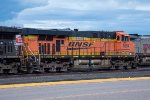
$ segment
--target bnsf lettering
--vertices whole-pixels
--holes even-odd
[[[75,45],[75,47],[81,47],[82,46],[82,42],[76,42]]]
[[[86,43],[83,43],[83,47],[90,47],[91,46],[91,42],[90,45],[88,42],[84,42]]]
[[[150,50],[150,44],[143,44],[143,49],[146,50]]]
[[[69,46],[74,47],[89,47],[93,45],[92,43],[84,42],[71,42],[70,41]]]

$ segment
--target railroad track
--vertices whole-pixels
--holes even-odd
[[[58,73],[51,73],[35,74],[30,74],[14,75],[1,75],[0,78],[0,85],[13,84],[17,84],[34,83],[49,82],[60,81],[64,81],[75,80],[98,79],[116,78],[120,78],[137,77],[150,77],[150,68],[138,68],[140,69],[130,70],[123,70],[111,71],[113,70],[107,71],[101,71],[85,72],[74,72]]]
[[[21,73],[17,74],[0,74],[0,79],[5,78],[11,78],[26,77],[36,77],[45,76],[49,76],[64,75],[70,75],[85,74],[90,74],[105,73],[110,73],[123,72],[121,73],[126,72],[133,72],[146,71],[150,71],[150,67],[143,67],[145,68],[139,67],[138,69],[134,69],[124,70],[106,70],[92,71],[76,71],[66,72],[62,72],[48,73],[40,73],[26,74]]]

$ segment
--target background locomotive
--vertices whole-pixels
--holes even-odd
[[[20,59],[18,53],[19,52],[16,48],[15,43],[15,39],[16,35],[21,33],[21,30],[16,28],[6,27],[0,27],[0,73],[17,73],[18,71],[18,66],[20,62]]]
[[[130,67],[134,68],[135,54],[135,50],[134,43],[130,40],[130,36],[124,32],[122,31],[111,32],[103,31],[88,31],[68,30],[70,29],[62,30],[55,29],[49,30],[36,29],[24,28],[23,29],[4,27],[0,27],[2,28],[1,35],[6,35],[6,32],[10,38],[9,40],[7,37],[2,36],[0,37],[4,37],[0,39],[1,43],[1,47],[0,47],[2,52],[0,56],[0,73],[9,73],[26,72],[30,73],[35,72],[54,72],[58,71],[79,70],[87,70],[108,69],[112,68],[117,69],[126,69]],[[23,43],[23,45],[16,45],[16,35],[21,35]],[[4,42],[8,41],[12,42],[11,43],[11,47],[8,46],[6,51]],[[9,52],[7,53],[3,53],[5,52]]]
[[[138,65],[150,65],[150,35],[144,35],[132,34],[130,35],[132,40],[135,44],[135,46],[136,52],[135,50],[136,54],[135,58],[136,60]]]

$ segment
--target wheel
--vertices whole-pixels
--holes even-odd
[[[135,64],[131,66],[131,69],[137,69],[137,64],[136,66]]]
[[[115,66],[115,70],[119,70],[119,66]]]
[[[126,66],[122,67],[125,69],[123,70],[128,70],[128,67]]]
[[[61,67],[57,67],[56,70],[56,72],[61,72]]]
[[[31,67],[27,68],[27,72],[28,74],[32,74],[33,73],[33,69],[34,68]]]

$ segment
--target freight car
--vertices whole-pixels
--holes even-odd
[[[46,30],[36,29],[24,28],[21,33],[24,44],[21,49],[22,53],[21,60],[21,64],[20,69],[24,68],[23,69],[28,71],[28,73],[31,73],[35,71],[40,72],[54,72],[58,71],[79,70],[84,70],[107,69],[113,68],[116,69],[122,69],[122,68],[126,69],[130,67],[134,68],[134,58],[135,54],[134,49],[134,43],[130,40],[130,36],[124,32],[122,31],[111,32],[103,31],[78,31],[77,29],[73,30],[57,30],[59,29]]]
[[[0,30],[0,73],[16,73],[18,72],[18,68],[20,60],[19,56],[18,51],[15,45],[16,43],[15,39],[16,35],[21,33],[21,30],[16,28],[6,27],[2,27],[1,25]]]
[[[136,53],[135,60],[136,58],[136,62],[139,66],[144,65],[148,65],[149,67],[150,63],[150,35],[144,35],[132,34],[130,35],[132,40],[135,44]]]

